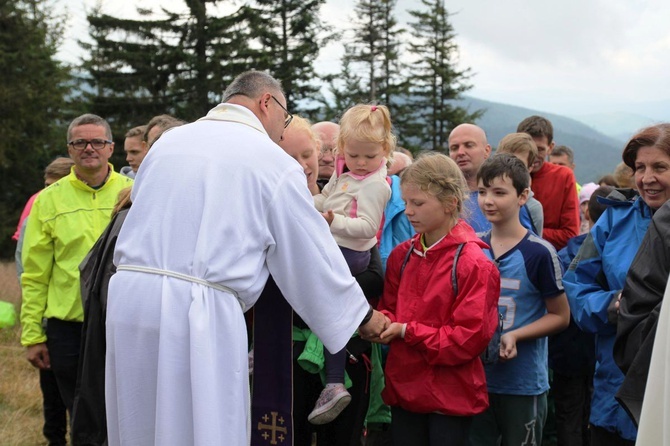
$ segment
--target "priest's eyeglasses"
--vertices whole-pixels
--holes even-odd
[[[98,139],[88,140],[81,139],[77,140],[74,140],[67,143],[75,150],[80,151],[85,150],[89,143],[94,150],[101,150],[105,148],[107,144],[111,144],[113,142],[108,140]]]
[[[287,128],[288,126],[291,122],[293,118],[293,115],[272,95],[271,94],[272,99],[276,102],[285,113],[285,117],[284,128]]]

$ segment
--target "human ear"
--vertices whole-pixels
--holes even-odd
[[[552,152],[554,147],[555,147],[555,142],[553,141],[548,145],[547,156],[547,157],[551,155]]]
[[[450,215],[454,215],[452,214],[456,213],[458,202],[457,198],[455,196],[451,196],[450,198],[449,196],[448,202],[444,205],[445,213],[445,214]]]
[[[268,106],[272,96],[270,93],[264,93],[260,98],[259,105],[262,112],[267,113],[268,113],[269,108]]]
[[[525,188],[521,193],[519,196],[519,205],[522,206],[527,202],[529,198],[530,190],[529,188]]]

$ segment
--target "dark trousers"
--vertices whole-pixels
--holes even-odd
[[[392,414],[391,433],[394,446],[414,445],[419,446],[468,446],[470,429],[472,422],[472,417],[464,417],[444,415],[435,413],[413,413],[398,407],[392,407]]]
[[[61,445],[66,445],[67,425],[66,407],[63,402],[54,373],[50,370],[39,370],[40,386],[43,398],[43,413],[44,417],[43,434],[50,446]]]
[[[51,363],[51,369],[55,377],[64,404],[71,416],[73,406],[81,338],[81,334],[83,323],[79,322],[64,321],[52,318],[48,320],[46,329],[47,339],[47,346]]]
[[[370,262],[371,256],[371,251],[355,251],[351,249],[343,247],[340,247],[342,253],[351,271],[352,275],[356,275],[361,273],[367,270]]]
[[[603,428],[592,425],[590,426],[591,438],[591,446],[635,446],[635,441],[626,440],[621,437],[615,433],[609,431]]]
[[[294,446],[312,446],[312,434],[316,433],[318,446],[359,446],[369,402],[369,363],[365,358],[370,358],[370,343],[356,337],[349,341],[347,348],[356,358],[357,362],[347,361],[346,370],[352,382],[352,387],[348,389],[352,399],[350,403],[335,420],[328,424],[316,426],[307,421],[307,416],[312,410],[320,393],[324,389],[319,375],[306,372],[295,360],[293,365],[294,391],[293,407],[294,427]]]
[[[554,371],[553,376],[552,390],[554,396],[557,446],[590,446],[590,433],[588,429],[592,390],[592,375],[572,376],[563,375]]]

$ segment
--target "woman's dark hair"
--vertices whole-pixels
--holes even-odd
[[[622,159],[625,164],[635,171],[635,163],[639,149],[643,147],[655,147],[663,151],[670,157],[670,123],[663,123],[644,128],[631,138],[623,150]]]

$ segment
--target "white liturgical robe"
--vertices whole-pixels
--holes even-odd
[[[110,281],[107,316],[106,396],[109,445],[247,445],[249,441],[249,419],[250,405],[246,331],[243,313],[256,302],[270,273],[289,303],[332,352],[342,349],[369,309],[367,303],[331,235],[327,223],[315,209],[300,165],[269,138],[258,119],[247,108],[223,103],[199,121],[169,130],[155,143],[140,167],[132,193],[133,202],[118,239],[113,262],[120,268]]]

